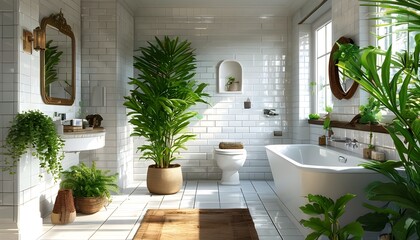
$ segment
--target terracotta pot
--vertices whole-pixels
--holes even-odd
[[[97,212],[100,210],[106,205],[107,201],[106,197],[75,197],[74,199],[76,210],[78,213],[87,214],[92,214]]]
[[[63,190],[59,190],[55,201],[53,210],[51,214],[51,223],[54,224],[64,224],[71,223],[75,220],[76,216],[76,212],[72,192],[70,189],[61,189]]]
[[[239,91],[239,83],[235,82],[231,84],[228,86],[228,91]]]
[[[391,240],[392,239],[392,235],[390,234],[382,234],[379,236],[379,240]]]
[[[363,151],[363,158],[367,159],[371,159],[371,156],[373,149],[369,148],[364,148]]]
[[[150,165],[147,172],[147,187],[150,193],[159,194],[173,194],[178,192],[181,188],[183,181],[181,166],[179,164],[175,164],[167,168],[156,168],[156,165]]]
[[[324,146],[326,145],[326,136],[324,135],[322,136],[320,136],[319,139],[319,145]]]

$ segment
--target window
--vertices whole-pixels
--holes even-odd
[[[408,33],[407,31],[408,25],[390,26],[386,26],[389,22],[379,19],[377,23],[376,33],[378,37],[377,44],[380,48],[386,50],[392,45],[392,52],[400,52],[407,49],[410,53],[414,51],[415,44],[414,37],[415,33]],[[377,12],[385,11],[379,7]]]
[[[314,87],[317,91],[314,91],[315,99],[315,112],[320,113],[325,113],[326,106],[332,106],[332,94],[329,87],[328,67],[330,52],[332,45],[332,24],[330,20],[319,27],[315,29],[314,33],[315,41],[315,47],[314,51],[315,59],[314,66],[315,82]]]
[[[410,53],[413,53],[415,48],[415,42],[414,37],[416,33],[413,32],[409,33],[407,24],[400,25],[396,26],[392,26],[387,25],[391,20],[384,21],[383,19],[378,19],[376,22],[377,27],[376,28],[376,35],[378,36],[376,44],[379,47],[384,50],[388,50],[392,45],[392,53],[407,51]],[[389,115],[394,115],[387,109],[382,109],[382,116]],[[377,8],[377,12],[386,11],[381,8]],[[379,57],[378,62],[383,61],[385,57]],[[391,74],[395,73],[398,69],[391,69]]]

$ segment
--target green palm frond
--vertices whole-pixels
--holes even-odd
[[[385,20],[390,25],[407,25],[406,30],[416,33],[414,38],[415,48],[413,52],[405,51],[393,54],[391,46],[388,50],[383,50],[376,47],[366,47],[361,50],[360,59],[349,59],[339,63],[338,66],[345,71],[348,76],[360,84],[363,89],[395,115],[396,119],[390,125],[386,126],[388,132],[394,143],[400,161],[388,161],[384,163],[368,163],[363,166],[384,175],[391,181],[390,183],[380,182],[372,183],[367,190],[368,199],[387,203],[383,208],[370,208],[375,212],[367,214],[361,218],[366,229],[373,229],[380,230],[388,223],[392,229],[392,234],[395,239],[410,239],[420,235],[420,114],[419,65],[420,61],[420,2],[416,0],[390,0],[386,1],[372,0],[361,0],[365,6],[379,6],[385,10],[376,15],[377,19]],[[404,168],[404,174],[400,170],[396,168]],[[378,61],[383,58],[383,62]]]
[[[390,0],[386,1],[376,0],[359,0],[362,2],[362,6],[378,7],[384,10],[376,13],[374,19],[378,19],[382,20],[387,23],[381,25],[387,26],[391,26],[408,25],[407,30],[415,32],[420,32],[420,16],[419,14],[420,10],[420,6],[419,1],[415,0]]]
[[[45,53],[45,80],[46,92],[49,94],[50,83],[51,84],[57,81],[58,81],[58,73],[57,66],[60,62],[61,56],[63,53],[62,51],[58,51],[58,46],[52,46],[52,44],[53,40],[49,40],[46,44]]]
[[[195,138],[195,134],[191,134],[186,131],[192,117],[196,117],[198,113],[193,111],[189,111],[190,108],[198,103],[207,103],[203,98],[210,96],[203,91],[208,84],[198,83],[194,80],[196,66],[194,51],[191,47],[191,43],[185,41],[181,41],[177,38],[172,39],[166,36],[163,40],[156,37],[154,43],[149,42],[147,47],[142,47],[137,50],[142,54],[134,57],[134,67],[139,71],[138,78],[131,78],[129,84],[135,88],[130,91],[130,95],[125,97],[125,101],[124,105],[129,109],[128,115],[133,126],[133,131],[132,136],[137,136],[144,137],[148,142],[137,149],[143,153],[141,158],[153,160],[158,167],[168,167],[175,158],[174,154],[181,149],[185,149],[185,143]]]

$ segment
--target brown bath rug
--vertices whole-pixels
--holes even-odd
[[[133,240],[147,239],[148,240],[170,240],[217,240],[221,239],[226,240],[258,240],[258,236],[251,216],[248,209],[148,209]]]

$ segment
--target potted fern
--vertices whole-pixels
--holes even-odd
[[[198,115],[196,111],[190,111],[190,108],[198,103],[207,103],[203,98],[209,95],[203,91],[207,85],[203,83],[199,84],[194,80],[196,66],[194,53],[188,41],[181,41],[177,38],[172,39],[166,36],[163,40],[156,37],[154,43],[148,42],[148,46],[139,48],[140,56],[135,56],[134,66],[139,72],[137,78],[131,78],[130,84],[133,88],[125,99],[124,105],[130,110],[127,115],[131,118],[130,123],[134,126],[132,136],[143,137],[147,140],[146,144],[139,146],[138,150],[142,152],[142,159],[151,160],[155,163],[149,166],[147,174],[147,186],[150,193],[163,194],[172,194],[179,191],[183,182],[181,166],[173,163],[180,149],[186,149],[185,144],[190,140],[194,139],[195,135],[187,132],[190,119]]]
[[[69,170],[62,172],[62,180],[59,186],[63,189],[71,189],[73,193],[75,206],[77,212],[85,214],[92,214],[97,212],[111,200],[111,192],[118,192],[117,178],[119,174],[110,174],[108,170],[97,169],[94,161],[89,168],[85,163],[81,163],[78,165],[71,166]]]

